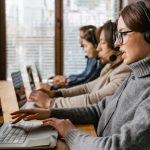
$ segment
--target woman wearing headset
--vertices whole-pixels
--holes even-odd
[[[100,42],[98,46],[97,50],[99,54],[98,54],[102,62],[107,64],[102,70],[100,76],[95,80],[91,82],[84,84],[71,88],[66,89],[62,89],[58,91],[48,91],[40,90],[32,92],[30,96],[30,100],[36,103],[39,107],[46,108],[52,107],[61,108],[65,108],[78,107],[85,106],[90,104],[97,103],[102,100],[105,96],[109,96],[113,94],[116,90],[122,83],[126,77],[130,74],[130,70],[123,62],[120,51],[116,50],[116,48],[114,48],[113,37],[116,25],[116,24],[110,21],[108,21],[99,29],[100,35]],[[85,44],[86,40],[82,42]]]
[[[53,84],[54,84],[51,89],[52,90],[56,90],[62,88],[67,88],[82,84],[86,83],[95,79],[100,75],[101,70],[105,65],[101,63],[99,59],[98,58],[96,49],[98,44],[98,40],[96,36],[96,28],[89,28],[84,34],[82,37],[82,45],[85,52],[87,56],[86,55],[87,60],[87,64],[85,69],[82,73],[78,74],[71,75],[67,77],[58,75],[53,78]]]
[[[111,97],[106,98],[102,101],[96,105],[81,108],[67,109],[51,109],[50,112],[41,109],[41,113],[36,110],[32,111],[30,110],[26,110],[14,113],[15,115],[19,113],[20,118],[16,117],[17,119],[21,119],[22,113],[27,112],[31,115],[28,119],[32,119],[32,112],[36,117],[40,119],[42,112],[46,114],[41,117],[54,117],[56,118],[50,118],[44,121],[43,120],[43,125],[50,125],[54,126],[65,139],[70,148],[70,149],[74,150],[78,149],[83,150],[124,150],[149,150],[150,148],[150,81],[150,1],[145,1],[145,3],[142,1],[128,5],[121,11],[120,16],[118,22],[118,32],[116,33],[117,39],[115,44],[120,47],[120,51],[123,53],[122,57],[124,61],[133,71],[133,72],[116,93]],[[97,125],[97,137],[93,137],[86,134],[76,129],[74,125],[71,122],[76,123],[92,123]],[[71,119],[69,120],[63,120],[65,119]],[[28,115],[26,113],[26,118]]]

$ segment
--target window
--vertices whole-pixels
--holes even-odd
[[[26,71],[25,69],[26,65],[33,65],[36,63],[41,71],[43,78],[47,79],[48,76],[53,75],[54,75],[54,57],[55,59],[54,52],[54,38],[55,40],[54,25],[55,14],[54,0],[6,0],[6,19],[7,27],[6,25],[7,35],[7,76],[8,80],[10,77],[10,73],[15,71],[18,70],[22,69],[22,71]]]
[[[5,0],[6,10],[7,51],[7,79],[10,79],[10,73],[19,70],[25,71],[26,65],[38,65],[44,79],[46,79],[51,75],[55,75],[55,68],[59,68],[57,72],[63,72],[67,75],[74,73],[78,73],[84,70],[86,62],[85,55],[79,44],[79,27],[90,24],[96,25],[98,27],[103,24],[106,20],[110,19],[114,20],[118,17],[119,7],[119,0],[97,0],[93,1],[89,0]],[[59,25],[59,28],[59,33],[63,33],[63,41],[59,39],[60,35],[55,32]],[[61,14],[63,14],[63,23],[59,23],[62,21]],[[63,13],[61,13],[62,7],[58,7],[63,5]],[[64,66],[60,66],[62,65],[62,58],[64,61]],[[64,51],[64,55],[59,54]],[[55,5],[57,1],[57,9]],[[58,25],[54,25],[56,21]],[[59,51],[55,53],[55,49]],[[57,45],[60,40],[59,46]],[[61,55],[58,57],[56,54]],[[55,45],[55,39],[57,40]],[[62,24],[63,28],[60,27]],[[57,65],[57,67],[54,66]]]
[[[64,0],[64,74],[68,75],[74,73],[78,73],[82,71],[85,66],[86,61],[84,57],[84,53],[79,44],[79,27],[83,25],[87,25],[91,24],[96,26],[98,27],[103,24],[103,23],[109,19],[115,20],[118,16],[119,8],[119,1],[117,0],[93,0],[95,1],[87,0]]]

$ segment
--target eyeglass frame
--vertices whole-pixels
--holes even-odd
[[[115,32],[115,35],[116,39],[119,43],[120,44],[125,44],[123,41],[123,35],[131,32],[135,32],[131,30],[128,31],[123,31],[125,32],[118,31],[120,32]],[[120,36],[120,37],[119,38],[119,36]]]

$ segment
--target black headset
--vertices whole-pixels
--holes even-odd
[[[86,32],[89,32],[91,36],[92,43],[94,46],[94,48],[97,48],[98,42],[96,38],[96,34],[94,29],[92,28],[91,28]]]
[[[115,44],[116,39],[116,35],[115,35],[117,28],[117,23],[116,22],[112,22],[112,44],[113,48],[112,46],[113,50],[118,51],[119,51],[119,47],[115,47],[114,42]]]
[[[111,36],[112,42],[112,49],[115,51],[119,51],[119,47],[115,47],[114,42],[115,44],[116,38],[115,34],[116,32],[117,26],[116,22],[112,22],[112,38]],[[118,58],[116,57],[121,54],[119,52],[118,55],[114,54],[109,57],[109,60],[113,62],[114,61]]]
[[[145,15],[148,20],[150,25],[150,12],[146,5],[143,1],[138,1],[137,3],[141,8],[145,14]],[[148,29],[148,30],[144,32],[144,38],[146,42],[150,43],[150,29]]]

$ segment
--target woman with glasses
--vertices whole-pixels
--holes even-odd
[[[124,63],[128,65],[133,71],[133,72],[116,93],[112,97],[108,97],[103,100],[96,105],[86,107],[70,109],[50,109],[50,111],[42,110],[40,111],[45,113],[45,119],[49,114],[49,117],[54,117],[43,121],[44,126],[51,125],[55,127],[64,138],[69,146],[71,150],[139,150],[150,150],[150,35],[150,1],[146,1],[145,2],[139,1],[141,2],[134,3],[127,6],[121,11],[120,16],[118,22],[118,31],[116,35],[117,39],[115,44],[120,47],[120,51],[124,54],[122,56]],[[97,137],[93,137],[85,133],[78,130],[71,122],[80,124],[91,123],[97,125]],[[20,115],[20,118],[14,117],[20,120],[22,114],[26,113],[26,119],[40,118],[42,113],[38,112],[38,110],[22,110],[13,114],[16,115]],[[71,119],[69,120],[63,120],[65,119]]]

